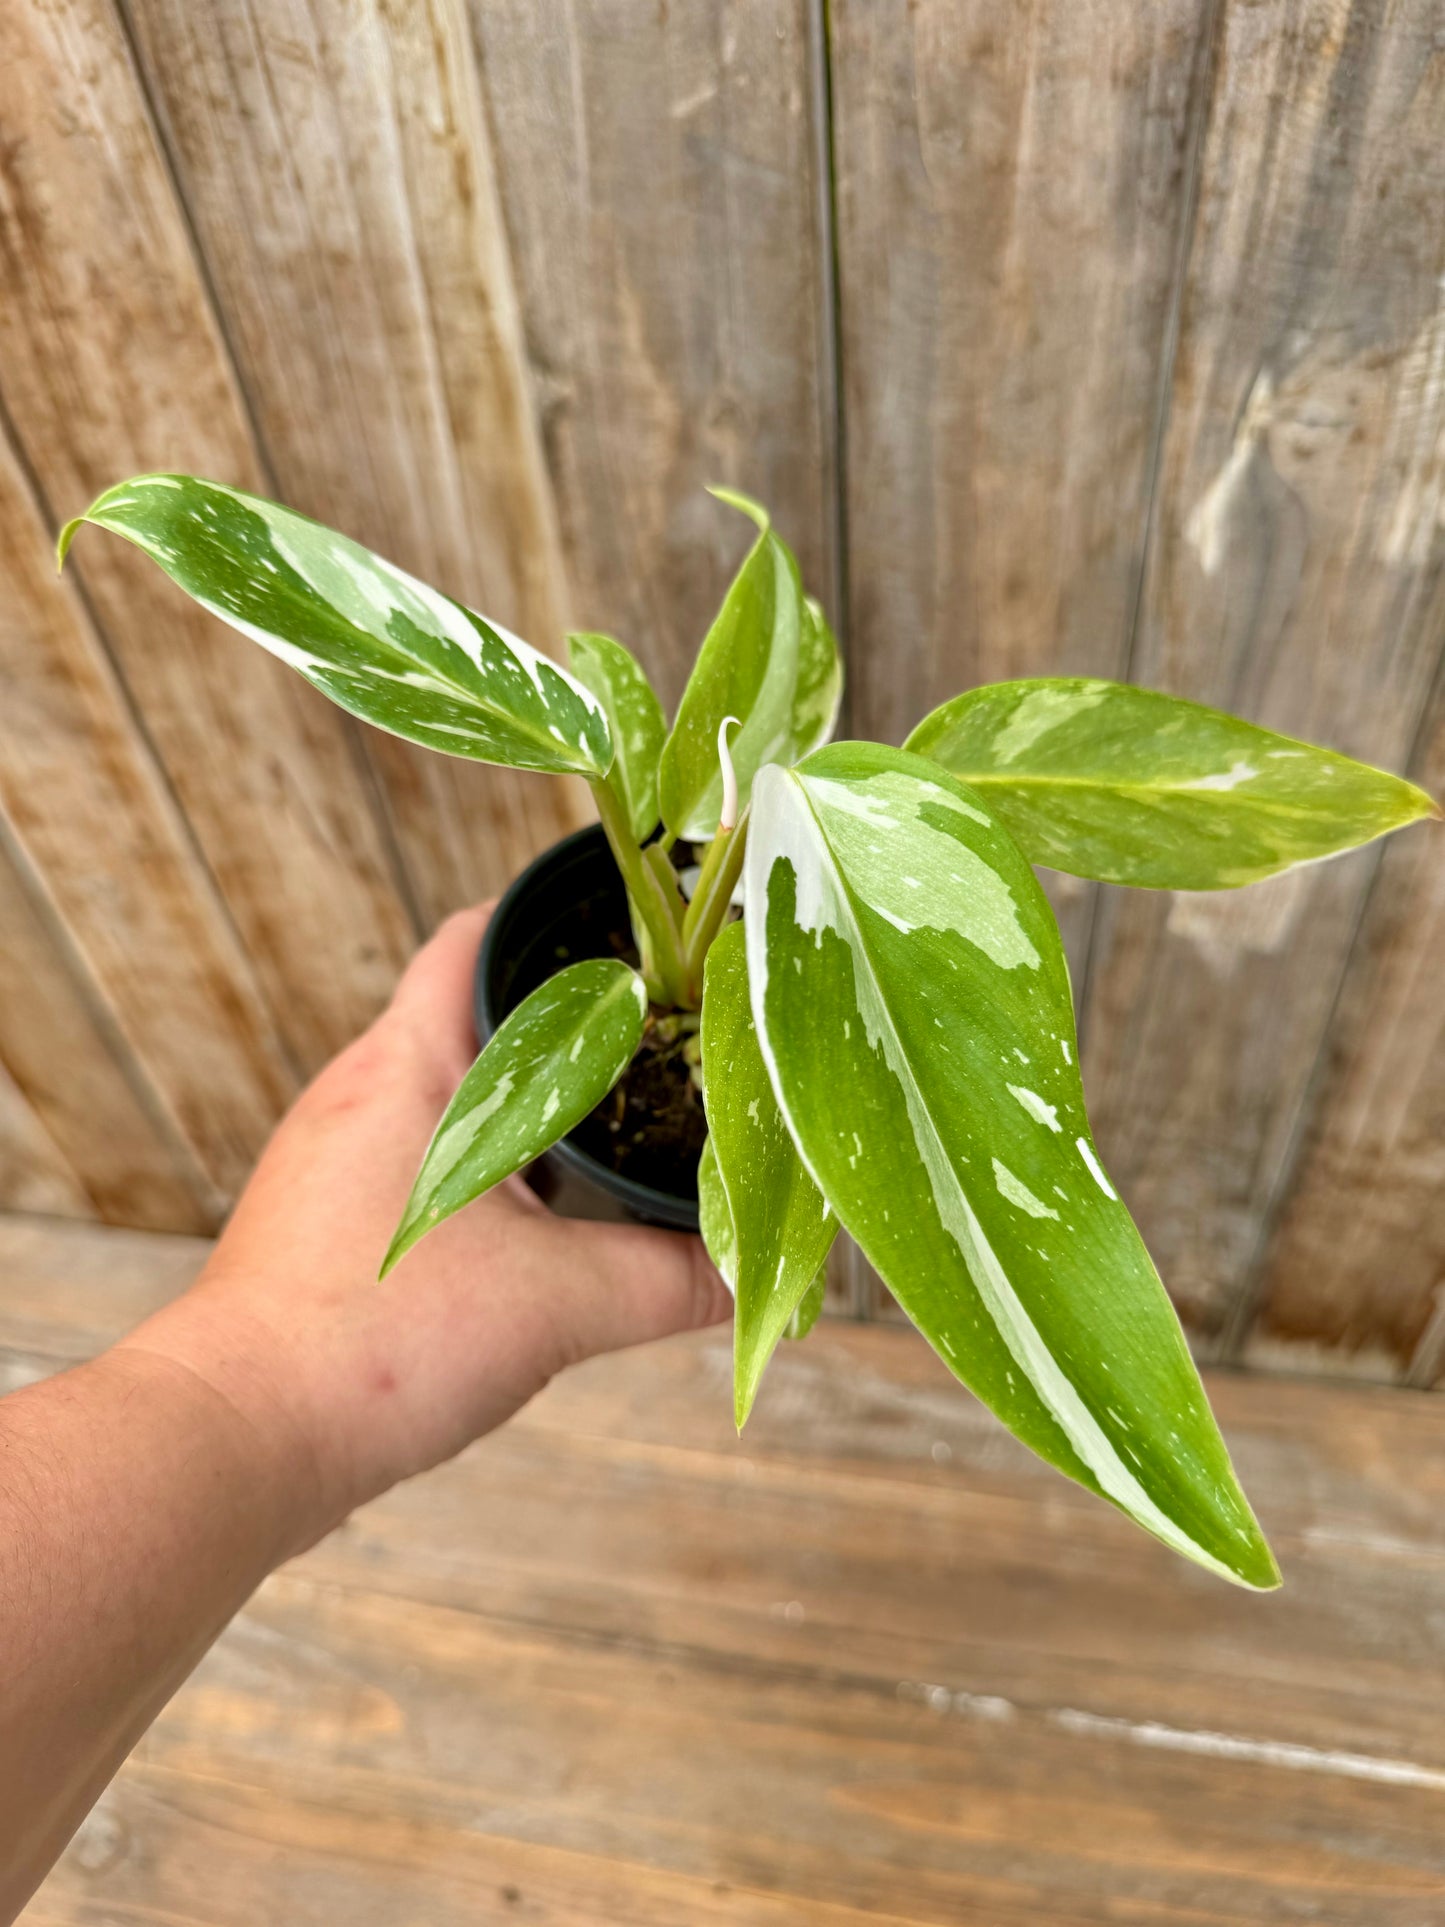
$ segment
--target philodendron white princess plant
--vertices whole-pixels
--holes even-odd
[[[1278,1569],[1235,1476],[1165,1290],[1093,1143],[1084,1106],[1069,978],[1055,921],[1031,864],[1137,888],[1232,889],[1355,846],[1439,810],[1409,782],[1188,701],[1114,682],[1076,678],[1015,681],[965,691],[922,720],[902,750],[868,742],[828,743],[842,677],[832,630],[762,508],[719,489],[759,530],[702,647],[671,727],[634,656],[604,635],[569,637],[569,669],[340,535],[274,503],[182,474],[151,474],[112,487],[60,536],[61,559],[82,520],[131,540],[204,607],[272,652],[352,714],[449,755],[587,779],[627,892],[639,967],[601,957],[563,967],[517,1006],[480,1054],[443,1116],[382,1269],[395,1265],[425,1233],[573,1130],[625,1076],[649,1025],[699,1041],[708,1137],[699,1171],[700,1219],[709,1250],[735,1290],[735,1418],[742,1425],[779,1336],[812,1322],[833,1237],[844,1226],[946,1365],[1033,1450],[1191,1560],[1250,1588],[1276,1585]],[[701,852],[689,896],[673,861]]]

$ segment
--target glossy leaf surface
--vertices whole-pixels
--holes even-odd
[[[345,537],[275,503],[190,476],[142,475],[106,491],[60,538],[60,559],[82,520],[109,529],[137,545],[204,608],[287,663],[340,706],[380,728],[444,753],[519,768],[600,776],[612,765],[612,744],[602,706],[592,693],[529,645]]]
[[[717,745],[720,726],[729,715],[740,720],[729,746],[738,780],[740,808],[745,809],[755,771],[769,762],[792,763],[825,741],[833,726],[841,694],[841,667],[836,642],[818,604],[804,595],[797,563],[787,546],[771,531],[766,511],[746,498],[722,489],[711,492],[756,520],[760,533],[732,584],[699,653],[662,756],[660,791],[661,816],[672,836],[698,842],[716,833],[723,792]]]
[[[1235,888],[1361,844],[1438,810],[1426,794],[1403,779],[1198,704],[1130,685],[1090,679],[1043,679],[990,685],[965,693],[931,712],[904,746],[937,762],[981,793],[1033,862],[1085,877],[1144,887],[1197,890]]]
[[[756,783],[746,877],[748,967],[759,1038],[790,1131],[820,1189],[903,1307],[958,1376],[1028,1445],[1182,1553],[1224,1576],[1266,1588],[1278,1580],[1271,1556],[1236,1480],[1173,1311],[1133,1222],[1102,1169],[1085,1114],[1068,977],[1053,915],[1024,856],[976,795],[923,759],[877,745],[844,744],[820,751],[796,770],[766,769]]]
[[[707,954],[702,1023],[703,1078],[711,1148],[728,1209],[722,1242],[730,1233],[732,1270],[726,1273],[735,1290],[734,1386],[735,1416],[739,1429],[745,1423],[768,1361],[822,1267],[837,1231],[837,1221],[801,1162],[778,1108],[756,1036],[750,1002],[744,930],[736,923],[724,929]]]
[[[625,646],[604,634],[575,633],[568,635],[568,661],[574,677],[600,700],[616,754],[610,778],[623,797],[634,839],[641,845],[658,824],[658,768],[668,729],[661,705],[640,665]]]
[[[608,959],[578,962],[544,982],[505,1020],[471,1067],[448,1106],[423,1161],[397,1231],[382,1266],[382,1276],[436,1225],[530,1162],[580,1122],[609,1091],[630,1062],[642,1033],[649,1003],[641,977],[622,962]]]

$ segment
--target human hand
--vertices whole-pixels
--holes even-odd
[[[476,1051],[469,1006],[471,975],[490,907],[454,915],[413,959],[386,1011],[310,1085],[278,1128],[197,1286],[123,1342],[126,1350],[164,1356],[203,1378],[258,1428],[289,1439],[299,1460],[297,1542],[309,1543],[365,1499],[441,1461],[509,1417],[563,1367],[592,1355],[720,1321],[731,1314],[731,1300],[698,1239],[641,1227],[559,1220],[516,1177],[432,1231],[381,1284],[375,1277],[435,1125]]]

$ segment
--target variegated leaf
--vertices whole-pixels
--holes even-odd
[[[718,488],[711,493],[753,518],[760,533],[737,575],[699,653],[662,756],[660,791],[661,816],[672,836],[698,842],[716,833],[723,791],[717,736],[724,719],[735,716],[741,725],[729,742],[742,810],[746,807],[754,772],[768,762],[792,763],[825,741],[834,727],[843,679],[836,642],[819,605],[804,595],[797,564],[788,547],[771,531],[767,512],[744,496]]]
[[[138,546],[204,608],[287,663],[340,706],[382,729],[448,754],[525,769],[599,777],[611,768],[612,745],[604,710],[592,693],[534,648],[345,537],[282,506],[215,483],[175,473],[138,476],[107,491],[60,534],[60,561],[82,521],[112,530]]]
[[[598,698],[606,715],[616,755],[610,778],[623,797],[634,839],[640,844],[646,841],[658,824],[658,768],[668,729],[661,705],[640,665],[630,651],[609,636],[593,633],[573,633],[568,636],[568,657],[573,676]]]
[[[1125,684],[1076,678],[1018,681],[978,687],[941,706],[920,723],[904,746],[939,763],[981,793],[1032,861],[1079,876],[1143,887],[1206,890],[1238,887],[1361,844],[1439,809],[1424,792],[1400,778],[1189,701]]]
[[[733,923],[713,942],[707,957],[701,1032],[704,1090],[713,1158],[726,1200],[726,1219],[716,1217],[736,1299],[734,1350],[735,1419],[740,1429],[746,1421],[766,1365],[825,1261],[837,1231],[837,1221],[802,1164],[779,1110],[757,1041],[749,999],[746,951],[742,925]],[[721,1270],[724,1258],[712,1253]]]
[[[1085,1115],[1068,978],[1054,918],[1026,860],[977,795],[922,758],[878,746],[848,743],[820,751],[795,770],[765,769],[756,782],[746,877],[748,966],[759,1039],[784,1116],[814,1180],[906,1311],[954,1371],[1031,1447],[1177,1550],[1223,1576],[1260,1588],[1278,1582],[1273,1560],[1234,1475],[1175,1316],[1137,1231],[1101,1165]]]
[[[586,1117],[616,1083],[637,1050],[649,1003],[641,976],[620,961],[596,959],[574,964],[544,982],[508,1016],[473,1064],[449,1104],[424,1159],[381,1271],[383,1277],[428,1231],[542,1153]]]
[[[806,1337],[816,1323],[822,1311],[826,1295],[826,1269],[820,1269],[800,1300],[784,1332],[784,1337],[791,1341],[798,1341]]]

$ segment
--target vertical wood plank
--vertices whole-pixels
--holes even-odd
[[[1314,1114],[1258,1280],[1259,1311],[1244,1353],[1248,1363],[1396,1376],[1427,1386],[1445,1375],[1445,936],[1445,833],[1427,825],[1387,847],[1366,909],[1330,1034]],[[1438,685],[1415,775],[1437,798],[1445,793],[1445,685]]]
[[[0,1060],[0,1212],[28,1212],[82,1219],[95,1217],[95,1206],[33,1109]]]
[[[1217,704],[1387,766],[1402,765],[1415,735],[1445,621],[1439,451],[1445,431],[1445,226],[1424,214],[1445,194],[1445,70],[1438,56],[1438,10],[1421,0],[1363,9],[1338,0],[1225,4],[1134,673],[1138,681]],[[1371,850],[1243,892],[1191,897],[1109,896],[1100,915],[1086,1035],[1086,1070],[1101,1146],[1190,1320],[1207,1345],[1225,1330],[1256,1253],[1263,1217],[1300,1118],[1365,889],[1379,857]]]
[[[25,459],[51,516],[76,512],[105,484],[142,469],[186,468],[254,488],[261,480],[247,426],[121,29],[110,0],[27,1],[0,14],[6,138],[0,170],[0,388]],[[121,671],[243,939],[290,1055],[309,1068],[354,1034],[382,1000],[412,941],[368,788],[357,767],[355,728],[279,664],[222,630],[125,544],[90,531],[78,539],[73,558]]]
[[[224,1193],[239,1185],[293,1087],[292,1072],[216,894],[91,630],[72,581],[55,576],[47,535],[5,443],[0,442],[0,543],[10,563],[6,597],[0,603],[0,687],[4,692],[4,735],[0,750],[0,812],[111,1008],[119,1029],[155,1084],[179,1137],[191,1145],[211,1184]],[[8,917],[0,929],[6,972],[25,971],[27,943],[23,922]],[[60,1052],[80,1045],[74,1036],[53,1043]]]
[[[229,328],[277,493],[556,653],[568,620],[568,592],[542,451],[534,423],[485,119],[461,0],[356,0],[317,10],[302,0],[232,0],[201,10],[181,0],[128,0],[138,50],[194,227]],[[483,769],[373,733],[367,736],[425,920],[496,890],[539,848],[581,820],[580,790],[551,778]]]
[[[585,7],[537,7],[528,0],[476,0],[471,8],[545,440],[581,621],[616,633],[642,656],[666,703],[674,702],[748,534],[738,517],[701,492],[709,481],[739,485],[770,504],[780,533],[797,549],[806,580],[835,613],[832,478],[833,429],[813,74],[812,9],[806,0],[680,0],[660,8],[613,0]]]
[[[1204,0],[1171,0],[1146,8],[1055,0],[1004,10],[983,0],[834,0],[831,13],[845,409],[855,730],[896,742],[935,704],[977,682],[1044,674],[1122,674],[1139,580],[1160,389],[1187,208],[1186,177],[1206,15]],[[1064,878],[1049,880],[1077,976],[1094,895],[1089,886]]]
[[[162,1103],[152,1091],[139,1096],[118,1057],[129,1054],[112,1016],[104,1010],[94,985],[80,978],[50,922],[42,916],[9,853],[0,842],[0,1061],[78,1180],[87,1201],[86,1211],[110,1223],[156,1230],[208,1231],[218,1222],[221,1200],[176,1132],[165,1129]],[[26,1209],[25,1201],[0,1179],[0,1209]]]

